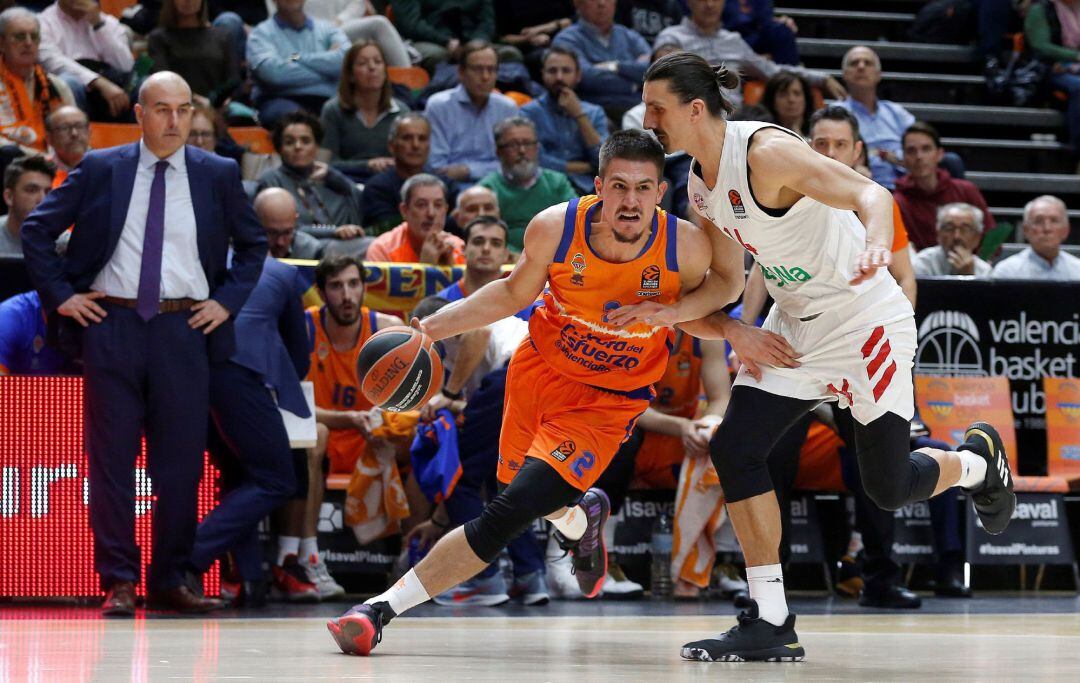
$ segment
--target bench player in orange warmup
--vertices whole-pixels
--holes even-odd
[[[563,547],[570,552],[582,594],[592,598],[600,592],[608,565],[602,531],[611,506],[603,492],[592,487],[653,397],[652,386],[665,372],[674,330],[641,322],[619,329],[605,322],[611,309],[646,299],[670,304],[702,283],[712,252],[704,232],[656,207],[667,187],[661,180],[664,153],[656,139],[641,131],[621,131],[610,136],[601,150],[596,194],[554,206],[538,214],[527,227],[523,253],[513,272],[415,325],[435,340],[444,339],[512,315],[537,298],[547,285],[543,304],[531,317],[529,335],[515,353],[509,365],[498,474],[502,490],[476,519],[444,536],[424,559],[391,588],[327,624],[343,652],[365,655],[380,641],[383,627],[394,617],[469,578],[487,566],[508,543],[541,516],[553,522]]]

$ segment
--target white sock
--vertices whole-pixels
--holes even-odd
[[[319,552],[317,544],[317,537],[306,537],[300,539],[298,556],[305,561],[309,561],[314,556],[318,562]]]
[[[985,482],[987,467],[987,461],[981,456],[971,451],[965,450],[953,452],[960,460],[962,469],[960,478],[956,485],[969,490],[973,490],[978,488]]]
[[[415,574],[415,570],[410,569],[407,573],[385,592],[368,600],[363,603],[369,605],[380,602],[386,602],[397,616],[408,610],[429,600],[430,596]]]
[[[287,555],[295,555],[299,553],[300,538],[292,536],[279,536],[279,547],[276,565],[281,567]]]
[[[750,596],[757,604],[760,618],[776,626],[782,626],[789,613],[784,588],[782,569],[780,564],[749,567],[746,570]]]
[[[578,505],[571,507],[560,517],[556,519],[549,519],[558,531],[567,539],[573,541],[580,539],[583,535],[587,527],[587,516],[584,510]]]

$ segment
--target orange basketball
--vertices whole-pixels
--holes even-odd
[[[379,331],[370,337],[360,350],[357,362],[357,374],[362,392],[372,404],[392,412],[412,411],[422,406],[442,387],[443,369],[441,359],[430,338],[418,330],[402,326],[394,326]]]

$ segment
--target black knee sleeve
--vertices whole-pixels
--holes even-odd
[[[471,548],[481,560],[491,563],[508,543],[519,536],[537,519],[577,503],[583,493],[568,483],[551,467],[542,461],[534,458],[526,458],[525,464],[508,486],[486,505],[480,516],[464,525],[464,532]]]
[[[734,503],[774,490],[767,464],[768,450],[764,449],[748,440],[741,439],[735,424],[725,420],[717,429],[710,443],[710,450],[719,478],[726,503]]]
[[[932,496],[940,475],[940,468],[934,459],[923,453],[910,451],[910,432],[909,423],[893,413],[887,413],[868,425],[855,426],[859,467],[864,488],[868,497],[881,508],[887,510],[897,510],[907,504],[928,499]]]

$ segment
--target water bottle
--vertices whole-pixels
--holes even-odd
[[[651,554],[652,558],[650,591],[653,599],[667,599],[672,596],[673,588],[671,572],[671,556],[673,544],[673,529],[671,520],[666,512],[661,512],[653,526],[651,541]]]

